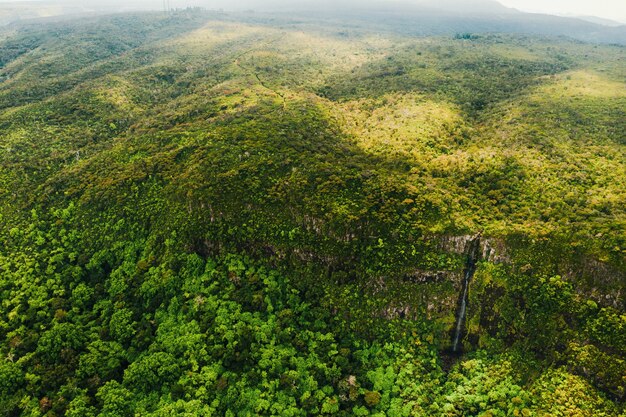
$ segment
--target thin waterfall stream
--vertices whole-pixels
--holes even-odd
[[[463,285],[459,305],[452,347],[453,352],[459,352],[459,345],[463,331],[466,317],[469,292],[469,284],[476,270],[477,264],[480,259],[481,254],[480,247],[480,241],[481,237],[480,234],[467,243],[466,254],[467,255],[463,281]]]

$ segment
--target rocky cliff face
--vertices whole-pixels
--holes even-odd
[[[438,239],[437,246],[440,251],[456,254],[463,257],[463,265],[455,270],[435,270],[415,269],[404,275],[402,279],[392,284],[390,280],[382,278],[372,285],[376,288],[375,293],[386,293],[387,307],[379,314],[389,319],[397,318],[420,319],[425,317],[441,322],[449,331],[441,335],[440,343],[443,348],[447,348],[448,334],[454,334],[459,322],[459,308],[461,297],[466,286],[471,293],[473,284],[465,282],[467,268],[468,250],[475,242],[475,261],[509,265],[519,268],[520,272],[535,269],[525,263],[529,253],[540,263],[544,263],[541,268],[537,265],[536,272],[548,274],[559,274],[572,283],[576,291],[584,298],[593,300],[601,306],[611,306],[624,312],[626,305],[624,290],[626,279],[623,273],[610,265],[590,258],[572,260],[566,257],[561,258],[544,256],[540,250],[535,251],[523,245],[516,246],[502,239],[480,237],[477,242],[477,235],[463,235],[461,236],[445,236]],[[474,306],[467,304],[468,315],[472,315]]]
[[[553,260],[552,270],[574,284],[576,291],[583,296],[592,300],[603,306],[610,306],[622,311],[626,310],[626,274],[611,265],[589,257],[572,260],[565,258]],[[490,238],[481,238],[480,244],[481,260],[497,264],[512,264],[515,260],[516,250],[508,246],[504,239]],[[462,255],[475,236],[471,235],[464,235],[460,236],[444,236],[438,241],[438,246],[441,251]],[[448,274],[448,278],[454,280],[455,284],[461,278],[460,274]],[[440,276],[446,273],[438,272],[433,274]]]
[[[602,306],[610,306],[622,311],[626,311],[626,273],[608,264],[589,257],[584,257],[574,264],[567,264],[562,266],[563,277],[575,284],[575,290],[580,294],[594,301]]]
[[[496,263],[506,263],[510,262],[510,258],[508,254],[505,242],[500,239],[482,237],[480,240],[479,250],[481,254],[481,260]],[[461,236],[444,236],[439,239],[438,246],[441,251],[453,253],[461,255],[465,254],[468,246],[476,237],[476,235],[463,235]]]

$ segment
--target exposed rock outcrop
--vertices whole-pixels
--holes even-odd
[[[510,262],[510,258],[507,252],[506,245],[504,241],[500,239],[481,237],[479,250],[481,255],[482,260],[495,263],[505,263]],[[465,254],[468,244],[475,239],[476,235],[463,235],[461,236],[444,236],[438,239],[438,247],[441,251],[453,253],[461,255]]]

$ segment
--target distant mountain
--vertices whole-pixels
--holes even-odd
[[[9,2],[7,3],[0,3],[0,24],[5,24],[20,20],[61,15],[64,14],[64,10],[62,6],[45,3],[35,2]]]
[[[428,0],[396,2],[367,1],[358,3],[351,0],[334,2],[335,6],[331,9],[329,1],[313,8],[309,2],[290,3],[289,7],[275,9],[291,14],[298,11],[312,13],[338,15],[344,20],[348,18],[369,20],[375,25],[386,26],[395,31],[420,35],[428,35],[437,34],[442,35],[462,32],[481,33],[522,33],[549,36],[564,36],[583,41],[626,45],[626,26],[610,26],[605,23],[596,23],[586,19],[566,17],[544,14],[527,13],[506,7],[496,1],[486,0],[467,1],[451,0],[434,1]]]
[[[163,4],[161,2],[138,0],[126,2],[115,0],[108,1],[105,3],[92,0],[81,1],[73,0],[50,1],[44,0],[40,1],[35,0],[31,1],[22,1],[0,2],[0,25],[4,25],[24,20],[62,16],[83,14],[104,13],[112,13],[129,11],[148,10],[153,10]]]
[[[269,0],[262,2],[255,0],[242,0],[235,3],[225,0],[191,0],[194,5],[216,9],[221,8],[225,10],[253,10],[257,12],[287,13],[291,16],[295,13],[317,14],[320,18],[339,17],[344,20],[351,19],[371,21],[375,24],[389,27],[403,32],[426,35],[462,32],[482,32],[523,33],[553,36],[565,36],[584,41],[605,43],[626,44],[626,27],[611,27],[606,20],[599,18],[594,22],[587,18],[583,19],[542,14],[525,13],[515,9],[509,8],[494,0],[389,0],[302,0],[298,1],[280,0]],[[171,0],[175,7],[184,0]]]
[[[472,0],[468,1],[456,0],[443,0],[439,1],[429,0],[409,0],[407,1],[397,2],[397,5],[408,7],[412,6],[421,9],[426,9],[437,10],[455,13],[472,14],[504,14],[520,13],[514,9],[509,8],[494,0]]]
[[[316,11],[375,10],[393,10],[420,9],[435,10],[459,13],[486,13],[490,14],[499,13],[511,13],[516,11],[506,7],[494,0],[472,0],[468,1],[456,0],[443,0],[439,1],[429,0],[321,0],[314,1],[310,0],[269,0],[262,2],[251,0],[243,0],[235,2],[223,0],[212,1],[197,0],[193,3],[214,8],[222,8],[226,10],[236,10],[279,11],[290,11],[299,10]]]
[[[468,1],[454,0],[315,0],[265,0],[242,0],[235,2],[227,0],[166,0],[170,8],[176,9],[192,7],[238,11],[254,11],[260,13],[274,13],[291,16],[301,14],[308,17],[315,16],[324,19],[339,17],[345,21],[351,20],[364,21],[391,30],[420,35],[443,35],[461,32],[482,33],[522,33],[552,36],[565,36],[584,41],[626,45],[626,26],[609,20],[593,17],[567,17],[542,14],[525,13],[505,6],[494,0],[472,0]],[[138,10],[163,10],[163,0],[112,0],[104,3],[93,0],[67,0],[52,2],[43,1],[0,3],[0,25],[19,20],[60,15],[94,13],[107,13]]]
[[[615,27],[622,26],[626,24],[616,21],[608,19],[598,17],[594,16],[565,16],[568,17],[573,17],[582,20],[606,26]]]

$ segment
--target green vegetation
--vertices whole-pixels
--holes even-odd
[[[139,14],[20,26],[2,36],[0,52],[0,414],[32,416],[317,415],[396,416],[620,416],[626,399],[626,98],[625,48],[519,35],[478,34],[420,38],[352,23],[348,28],[309,21],[250,15],[233,16],[190,10],[167,15]],[[480,233],[495,252],[484,256],[471,283],[462,357],[447,354],[454,325],[467,237]]]

